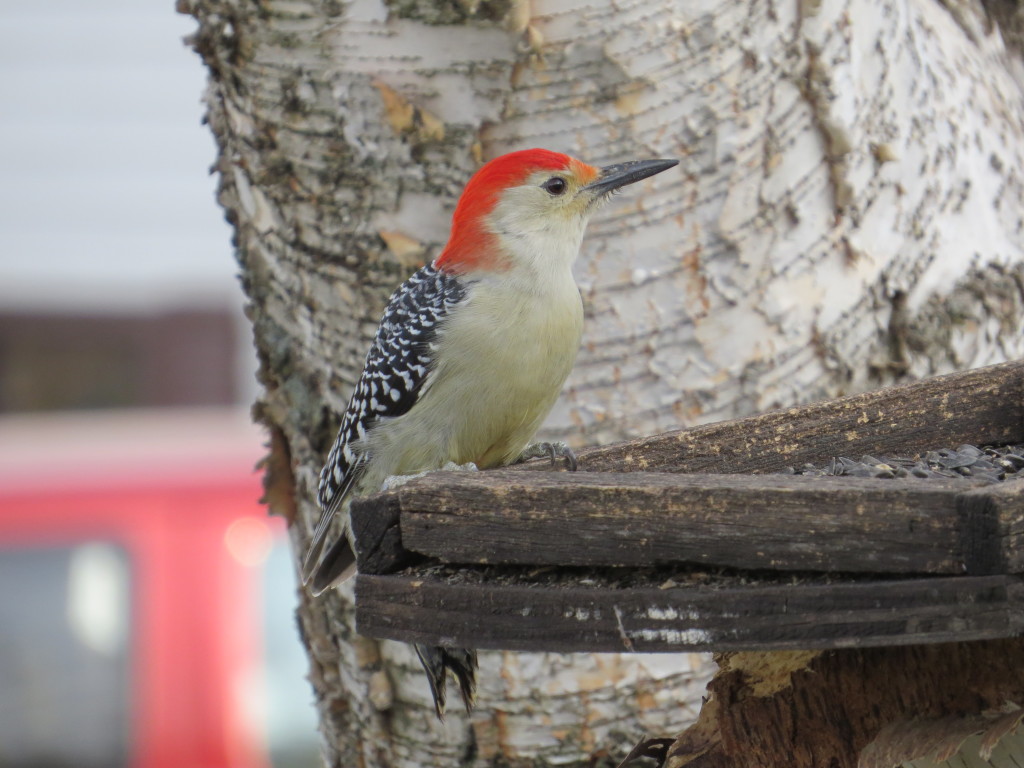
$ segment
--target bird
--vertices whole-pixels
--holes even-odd
[[[675,159],[636,160],[598,168],[561,152],[537,148],[506,153],[485,163],[468,181],[453,213],[449,238],[439,255],[395,290],[388,302],[318,481],[317,502],[322,511],[303,566],[303,580],[316,596],[353,572],[354,556],[347,528],[348,499],[379,491],[386,478],[436,470],[452,463],[486,469],[545,454],[565,459],[575,469],[575,458],[566,445],[530,442],[552,408],[574,364],[581,343],[584,315],[581,294],[572,273],[589,217],[618,189],[678,165]],[[437,718],[445,717],[447,672],[454,674],[467,713],[471,709],[475,691],[476,654],[474,650],[440,646],[414,646],[427,675]],[[337,537],[324,552],[329,533],[338,529]]]

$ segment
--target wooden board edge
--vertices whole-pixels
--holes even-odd
[[[966,533],[965,561],[968,573],[1024,573],[1024,477],[962,492],[957,499]]]
[[[400,519],[400,498],[395,492],[388,492],[353,500],[349,510],[351,526],[355,548],[357,571],[364,573],[389,573],[394,572],[422,558],[404,547],[401,536]]]
[[[426,577],[359,575],[356,582],[357,631],[369,636],[410,642],[520,651],[580,652],[651,652],[824,649],[958,641],[1010,637],[1024,633],[1024,582],[1017,576],[944,577],[804,586],[752,585],[719,589],[689,588],[608,589],[466,584],[449,584]]]
[[[354,501],[350,510],[360,572],[389,574],[424,556],[452,563],[647,567],[654,564],[690,563],[706,567],[759,568],[826,572],[913,573],[963,573],[963,537],[976,517],[963,515],[958,507],[959,493],[972,486],[971,480],[884,480],[865,478],[752,475],[621,473],[524,474],[494,470],[480,473],[433,472],[393,490]],[[664,504],[692,503],[693,513],[664,519],[646,512],[660,501]],[[817,521],[801,522],[800,503],[807,514],[827,504],[830,495],[846,505]],[[780,517],[796,520],[793,536],[779,536]],[[633,504],[635,514],[616,515],[615,504]],[[609,513],[594,508],[604,493],[610,495]],[[889,544],[872,549],[881,536]],[[679,538],[677,527],[692,534]],[[708,515],[709,503],[718,511]]]
[[[944,445],[920,445],[917,436],[901,434],[905,428],[896,417],[880,417],[895,401],[923,402],[920,415],[926,423],[935,423],[937,432],[944,423],[954,442],[1024,442],[1024,359],[953,373],[868,392],[774,411],[740,419],[722,421],[582,450],[578,455],[580,469],[596,471],[737,472],[774,472],[809,461],[825,461],[836,455],[858,456],[882,449],[893,452],[953,447]],[[951,409],[948,418],[931,419],[935,407],[948,400],[948,390],[974,390],[963,406]],[[975,420],[1001,424],[1001,428],[969,436],[951,427],[970,416],[973,408]],[[808,437],[835,438],[838,426],[845,439],[817,452],[809,443]],[[521,471],[551,470],[549,462],[535,461],[517,467]],[[804,427],[811,431],[795,444],[783,439]],[[777,427],[784,422],[786,427],[781,435]]]

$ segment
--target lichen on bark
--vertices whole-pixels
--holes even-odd
[[[473,21],[480,22],[500,22],[504,20],[515,3],[524,0],[385,0],[389,11],[399,18],[414,20],[431,25],[458,25]]]

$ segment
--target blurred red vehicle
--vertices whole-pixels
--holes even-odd
[[[316,766],[318,749],[305,663],[294,622],[295,582],[282,520],[270,518],[258,502],[262,487],[254,467],[262,453],[261,436],[243,412],[220,409],[6,417],[0,420],[0,765],[7,767],[244,768]]]

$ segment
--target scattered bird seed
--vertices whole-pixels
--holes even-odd
[[[907,477],[928,478],[953,478],[968,477],[994,483],[1016,478],[1024,479],[1024,444],[1005,446],[977,446],[965,444],[954,449],[944,448],[925,452],[924,456],[877,458],[866,454],[857,461],[846,457],[834,457],[825,465],[806,464],[798,468],[790,468],[784,473],[814,476],[840,476],[890,479]]]

